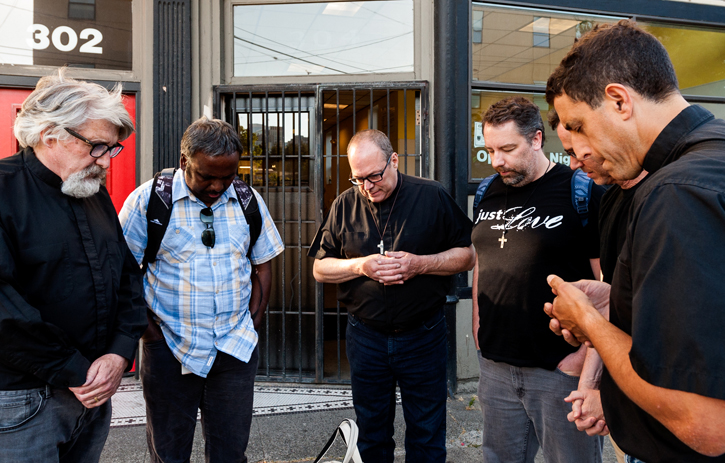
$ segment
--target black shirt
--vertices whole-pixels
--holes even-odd
[[[698,106],[691,106],[682,111],[660,134],[646,155],[643,166],[649,173],[647,181],[637,189],[632,205],[626,239],[614,273],[610,302],[610,321],[632,337],[632,348],[629,354],[633,368],[642,379],[656,386],[725,400],[725,285],[723,281],[725,270],[725,121],[715,120],[711,113]],[[725,456],[710,458],[693,451],[657,421],[626,397],[605,370],[601,385],[604,413],[614,439],[624,451],[648,463],[725,461]]]
[[[105,188],[89,198],[75,199],[60,192],[61,179],[42,164],[29,147],[17,154],[0,161],[0,250],[0,391],[41,387],[47,383],[56,387],[75,387],[85,383],[87,370],[95,359],[108,353],[115,353],[131,361],[141,334],[146,327],[145,306],[142,296],[142,276],[138,265],[128,249],[113,205]]]
[[[381,239],[378,228],[383,231],[385,223],[390,220],[383,237],[385,251],[403,251],[418,255],[436,254],[453,248],[470,246],[471,222],[439,182],[398,173],[398,185],[387,199],[379,203],[372,203],[361,194],[358,186],[348,189],[335,199],[327,218],[321,226],[307,255],[320,259],[331,257],[345,259],[362,257],[379,253],[378,245]],[[445,303],[451,278],[447,276],[419,275],[402,284],[386,286],[366,277],[360,277],[338,284],[338,299],[345,304],[349,312],[371,326],[381,329],[407,329],[421,324]]]
[[[625,242],[629,211],[635,192],[645,179],[628,189],[623,189],[618,185],[614,185],[605,192],[602,198],[599,217],[600,235],[600,264],[604,282],[611,283],[619,254]]]
[[[475,223],[472,238],[476,249],[479,269],[477,298],[479,309],[480,325],[478,336],[481,353],[486,358],[522,367],[536,367],[553,370],[564,357],[577,350],[548,329],[549,318],[543,310],[544,302],[551,302],[554,297],[546,280],[548,274],[556,274],[566,281],[574,281],[584,278],[593,278],[590,260],[599,257],[598,223],[599,203],[604,189],[593,184],[587,227],[583,226],[580,218],[573,206],[571,196],[571,179],[574,172],[567,167],[557,164],[540,179],[521,187],[506,186],[499,176],[492,182],[474,214]],[[507,231],[503,248],[500,242],[505,222]]]

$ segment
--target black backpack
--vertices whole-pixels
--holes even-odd
[[[145,273],[149,263],[155,262],[161,242],[168,226],[173,206],[172,199],[172,192],[173,178],[176,168],[167,168],[156,174],[152,185],[152,189],[147,208],[147,234],[148,240],[143,259],[142,268]],[[250,229],[250,243],[247,254],[249,259],[253,247],[261,233],[262,219],[257,200],[251,188],[243,181],[237,177],[232,184],[237,195],[241,207]]]

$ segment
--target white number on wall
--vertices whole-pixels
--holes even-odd
[[[49,29],[45,26],[41,24],[33,24],[28,27],[27,31],[31,33],[32,37],[27,39],[27,44],[33,49],[44,49],[48,47],[50,43],[49,36]]]
[[[53,31],[52,36],[52,42],[55,47],[60,51],[67,52],[72,51],[76,46],[78,42],[78,37],[75,31],[69,27],[65,26],[59,26]],[[68,36],[67,43],[63,44],[63,34],[66,34]]]
[[[102,54],[103,48],[97,45],[102,41],[103,37],[102,33],[98,30],[93,28],[86,28],[81,31],[80,36],[81,40],[91,39],[81,46],[79,51],[82,53]]]
[[[54,29],[52,36],[47,26],[40,24],[32,24],[26,30],[33,35],[26,40],[29,47],[32,49],[42,50],[48,48],[51,42],[56,49],[63,52],[69,52],[73,50],[77,47],[79,37],[73,29],[67,26],[60,26]],[[98,46],[103,39],[103,34],[98,29],[92,28],[85,28],[80,33],[80,40],[88,40],[80,46],[79,52],[84,53],[99,54],[103,54],[103,47]]]

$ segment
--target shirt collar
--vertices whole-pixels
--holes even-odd
[[[49,169],[39,160],[31,147],[26,147],[22,152],[23,160],[33,174],[52,187],[60,189],[63,182],[60,177]]]
[[[679,158],[688,147],[684,139],[696,128],[714,118],[713,114],[700,106],[696,105],[691,105],[680,112],[662,131],[658,136],[646,155],[643,164],[643,168],[651,174],[666,165]]]
[[[172,190],[172,204],[182,199],[186,198],[199,203],[206,207],[191,191],[186,183],[183,169],[177,169],[174,175]],[[224,204],[232,199],[237,199],[232,183],[222,195],[217,200],[212,206],[219,204]]]

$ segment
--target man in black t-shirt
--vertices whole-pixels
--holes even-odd
[[[602,189],[593,184],[586,225],[572,205],[572,170],[547,160],[542,150],[544,129],[538,106],[521,96],[496,102],[483,116],[485,144],[498,175],[492,182],[475,211],[472,239],[478,256],[474,272],[473,336],[480,351],[479,359],[481,372],[478,393],[484,421],[483,446],[484,462],[521,461],[522,448],[527,462],[533,462],[540,444],[548,461],[579,463],[601,461],[601,437],[578,432],[575,425],[567,421],[568,408],[563,398],[577,387],[586,349],[574,349],[547,329],[546,315],[541,313],[542,304],[553,299],[545,277],[552,272],[561,272],[573,279],[590,278],[599,273],[597,221],[598,207]]]
[[[651,35],[625,19],[616,24],[595,27],[574,46],[547,82],[547,101],[554,104],[564,127],[571,133],[573,148],[579,157],[590,158],[618,182],[637,178],[644,169],[650,173],[634,194],[626,220],[626,236],[609,286],[599,282],[566,283],[554,274],[548,279],[557,297],[544,309],[552,318],[550,327],[573,344],[586,341],[598,349],[606,367],[600,387],[605,417],[614,439],[627,454],[646,463],[725,461],[725,350],[721,339],[725,321],[723,276],[725,220],[725,122],[698,106],[690,106],[678,91],[676,74],[665,48]],[[611,323],[597,311],[609,311]]]
[[[472,268],[475,256],[470,242],[471,221],[439,183],[397,172],[398,158],[385,134],[374,129],[356,133],[347,148],[353,186],[336,199],[313,241],[308,255],[316,258],[313,269],[317,282],[338,284],[338,298],[347,308],[346,348],[351,370],[353,402],[360,431],[358,446],[363,462],[393,463],[395,444],[393,440],[396,382],[400,390],[406,425],[405,449],[407,462],[445,462],[446,388],[446,326],[443,310],[452,275]]]

